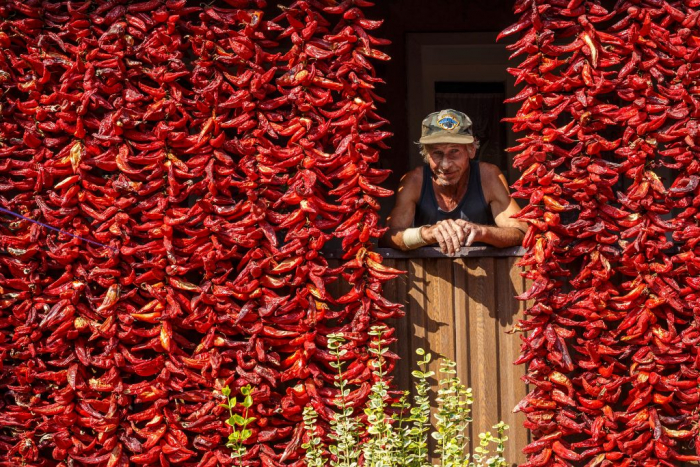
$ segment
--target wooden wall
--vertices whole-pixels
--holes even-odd
[[[466,257],[450,258],[431,252],[420,255],[440,257],[412,257],[394,250],[382,250],[386,265],[407,271],[405,275],[386,284],[385,295],[389,300],[405,305],[406,318],[395,322],[399,341],[393,350],[403,358],[394,373],[395,381],[399,389],[410,389],[412,380],[410,374],[416,367],[417,356],[414,350],[420,347],[433,354],[434,362],[431,369],[437,373],[438,366],[437,357],[444,356],[456,362],[459,377],[464,384],[473,389],[474,399],[470,437],[473,441],[481,431],[495,431],[491,428],[501,419],[509,425],[506,458],[512,466],[526,461],[521,451],[528,442],[528,433],[522,426],[524,415],[512,413],[512,409],[526,394],[526,385],[520,379],[524,372],[524,367],[511,364],[519,355],[520,335],[507,333],[522,316],[525,305],[513,298],[525,290],[526,285],[516,264],[521,249],[502,250],[492,257],[494,250],[481,250],[474,248],[466,252]]]

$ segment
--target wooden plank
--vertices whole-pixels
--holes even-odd
[[[524,383],[520,378],[524,373],[524,365],[516,366],[512,363],[518,358],[520,351],[520,341],[519,334],[507,334],[523,315],[522,303],[513,297],[522,293],[523,281],[515,264],[518,258],[497,258],[496,262],[495,293],[499,344],[498,348],[499,392],[500,405],[499,410],[499,419],[509,425],[510,429],[507,433],[509,440],[506,444],[505,458],[514,466],[526,462],[526,457],[522,452],[522,448],[528,444],[528,432],[521,426],[526,419],[522,413],[515,414],[511,411],[515,406],[526,394],[526,388]]]
[[[457,364],[457,375],[463,384],[468,385],[470,380],[470,376],[469,372],[470,368],[469,337],[469,317],[467,287],[468,287],[468,272],[465,259],[457,259],[453,261],[453,279],[454,290],[453,294],[454,320],[453,330],[455,346],[454,354],[455,356],[454,360]]]
[[[405,251],[390,249],[378,249],[377,251],[385,257],[390,258],[437,258],[452,259],[455,257],[499,257],[522,256],[526,251],[521,247],[496,248],[489,246],[483,246],[461,247],[459,251],[454,256],[444,254],[439,247],[430,246],[413,250]]]
[[[427,304],[425,311],[430,348],[425,349],[433,354],[433,371],[437,371],[440,358],[447,358],[454,361],[454,337],[453,324],[454,320],[453,305],[452,265],[450,260],[428,259],[426,263]]]
[[[416,356],[414,352],[418,348],[427,348],[427,334],[425,312],[427,297],[427,288],[426,284],[424,262],[427,260],[418,259],[409,261],[409,268],[407,317],[409,322],[409,333],[410,339],[406,341],[409,345],[407,350],[410,356],[409,360],[411,370],[415,369]],[[408,386],[412,391],[412,385]]]
[[[397,389],[404,390],[408,390],[410,382],[410,374],[411,370],[410,363],[410,347],[405,344],[410,341],[409,329],[410,329],[408,316],[391,321],[387,323],[395,328],[395,336],[397,341],[390,346],[390,350],[398,355],[400,359],[397,363],[392,375],[394,384]],[[386,299],[394,303],[398,303],[404,306],[404,311],[407,312],[407,290],[408,272],[388,282],[384,285],[383,294]],[[407,271],[408,264],[407,260],[398,260],[386,259],[383,263],[389,267]]]
[[[470,366],[471,356],[470,354],[469,311],[468,305],[469,301],[467,293],[468,283],[468,270],[465,259],[453,259],[453,279],[454,291],[453,295],[454,303],[454,322],[453,331],[455,346],[455,358],[454,360],[457,364],[457,375],[462,383],[469,388],[471,384]],[[466,434],[470,440],[468,448],[470,453],[473,453],[474,441],[474,436],[472,432],[472,425],[470,425]]]
[[[443,357],[454,361],[455,356],[453,298],[452,273],[451,260],[441,259],[426,259],[426,269],[427,301],[425,312],[427,322],[428,338],[425,349],[431,353],[433,358],[429,368],[437,374],[433,385],[434,397],[437,393],[439,379],[443,378],[439,372],[440,362]],[[434,453],[435,444],[434,440],[430,439],[429,444]],[[433,404],[433,415],[436,411],[436,404]]]
[[[428,286],[428,301],[425,312],[428,321],[429,341],[429,350],[433,358],[430,369],[436,373],[436,382],[445,377],[439,373],[440,362],[443,357],[455,361],[454,304],[454,295],[452,261],[445,259],[426,260],[426,282]],[[433,388],[436,395],[438,386],[434,384]],[[435,443],[431,440],[429,445],[434,447]]]
[[[500,257],[523,256],[526,250],[521,247],[496,248],[489,246],[482,246],[462,247],[453,257],[442,253],[439,247],[428,246],[421,248],[405,251],[389,248],[378,248],[374,250],[385,258],[398,259],[421,258],[445,258],[452,259],[456,257]],[[322,253],[326,259],[335,259],[342,258],[344,254],[343,250],[324,248]]]
[[[468,296],[469,319],[470,363],[471,386],[474,393],[472,435],[487,431],[492,431],[491,427],[498,422],[499,410],[499,403],[498,396],[499,378],[497,365],[498,337],[495,316],[495,295],[494,284],[495,270],[493,257],[467,260],[467,266],[469,271],[467,292]]]
[[[437,283],[442,279],[439,277],[438,262],[444,261],[432,258],[424,260],[425,268],[426,301],[424,311],[426,330],[426,340],[422,348],[428,353],[432,353],[432,361],[429,365],[429,369],[436,373],[435,379],[432,384],[433,394],[430,396],[434,398],[437,390],[437,382],[440,380],[438,371],[441,354],[442,346],[440,335],[437,331],[439,326],[434,318],[439,318],[438,310],[440,298],[437,292]],[[429,436],[428,443],[428,448],[430,453],[435,453],[436,441]],[[431,413],[433,421],[437,408],[435,402],[431,406]],[[430,459],[434,462],[437,458]]]

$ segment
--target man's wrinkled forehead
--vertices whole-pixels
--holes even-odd
[[[470,144],[446,143],[438,143],[434,144],[426,144],[425,149],[429,152],[440,151],[444,152],[451,149],[456,148],[468,149],[472,145]]]

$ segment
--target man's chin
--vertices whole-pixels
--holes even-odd
[[[454,180],[450,178],[447,179],[438,177],[434,177],[434,180],[437,185],[444,187],[450,187],[456,185],[458,181],[458,179],[454,179]]]

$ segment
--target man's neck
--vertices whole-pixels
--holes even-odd
[[[446,186],[437,184],[433,178],[431,181],[438,203],[440,207],[449,211],[453,210],[459,203],[466,193],[468,188],[468,184],[470,177],[471,166],[469,164],[464,174],[456,184]]]

